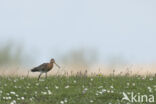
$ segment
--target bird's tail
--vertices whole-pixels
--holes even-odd
[[[38,68],[34,68],[30,70],[32,71],[30,72],[36,72],[40,70]]]

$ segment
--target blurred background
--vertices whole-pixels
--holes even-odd
[[[102,65],[106,66],[112,69],[120,65],[140,65],[150,64],[154,65],[156,61],[156,46],[155,48],[156,40],[156,1],[154,0],[147,1],[147,0],[88,0],[76,0],[78,1],[70,0],[19,0],[0,0],[0,66],[3,67],[18,66],[22,66],[27,69],[40,64],[44,62],[49,62],[50,58],[54,58],[58,64],[72,66],[88,68],[98,65],[95,70],[99,70],[99,67]]]

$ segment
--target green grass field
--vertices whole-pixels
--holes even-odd
[[[153,94],[155,102],[151,103],[148,100],[148,104],[154,104],[156,104],[156,77],[152,77],[148,76],[149,77],[133,76],[114,76],[116,77],[111,76],[107,77],[101,76],[86,77],[74,76],[67,77],[63,76],[52,76],[47,79],[41,78],[40,82],[36,78],[14,77],[0,77],[0,104],[146,104],[146,98],[144,98],[142,103],[133,102],[133,103],[129,101],[125,100],[122,100],[123,96],[123,92],[127,94],[130,98],[130,93],[132,92],[136,94],[137,95],[136,99],[140,98],[141,95],[147,95],[149,100],[151,94],[152,96]]]

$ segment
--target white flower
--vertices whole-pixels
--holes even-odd
[[[20,98],[17,98],[17,100],[20,100]]]
[[[12,91],[12,92],[9,93],[15,95],[16,93]]]
[[[89,89],[85,88],[82,93],[85,94],[83,93],[87,93],[85,92]]]
[[[99,86],[98,89],[103,88],[103,86]]]
[[[60,101],[61,104],[64,104],[64,101]]]
[[[67,98],[66,99],[65,97],[64,102],[67,103]]]
[[[100,94],[96,93],[97,96]]]
[[[14,104],[12,101],[10,104]]]
[[[76,80],[72,81],[75,83],[76,83]]]
[[[111,93],[114,93],[113,89],[112,91],[111,89]]]
[[[154,79],[152,77],[148,80],[152,81]]]
[[[31,101],[34,99],[30,98],[30,102]]]
[[[86,88],[83,90],[87,91],[89,89]]]
[[[65,87],[65,88],[69,88],[69,85],[68,85],[66,86]]]
[[[48,89],[48,87],[45,87],[45,89]]]
[[[135,86],[135,83],[131,84],[134,86]]]
[[[40,92],[45,95],[48,93],[46,92]]]
[[[24,97],[21,97],[21,100],[24,100]]]
[[[90,103],[93,103],[93,100],[90,100]]]
[[[150,93],[151,91],[152,93],[152,88],[151,87],[147,87]]]
[[[110,90],[107,90],[107,93],[110,93]]]
[[[33,92],[36,94],[37,94],[37,91]]]
[[[49,90],[48,89],[48,94],[51,95],[53,93]]]
[[[100,91],[97,93],[101,94],[104,93]]]
[[[0,90],[1,95],[2,93],[2,91]]]
[[[106,89],[102,89],[102,93],[106,92],[107,90]]]
[[[5,94],[9,96],[11,94],[7,93]]]
[[[16,104],[16,101],[14,100],[9,104]]]
[[[40,85],[38,84],[40,83],[36,83],[36,86]]]
[[[60,87],[56,86],[54,87],[57,89]]]
[[[113,89],[115,87],[111,86],[109,87]]]
[[[148,86],[147,88],[150,89],[152,88]]]
[[[33,97],[29,98],[29,100],[31,101],[35,98]]]
[[[6,99],[11,99],[10,95],[9,97],[6,97]]]

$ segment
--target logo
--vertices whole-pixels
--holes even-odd
[[[154,101],[154,95],[150,94],[152,95],[141,95],[140,93],[134,94],[134,92],[129,93],[131,94],[125,94],[127,93],[123,92],[123,96],[122,101],[126,101],[134,103],[135,102],[143,103],[144,102],[149,103],[153,103]],[[129,96],[128,97],[128,95],[129,95]]]

